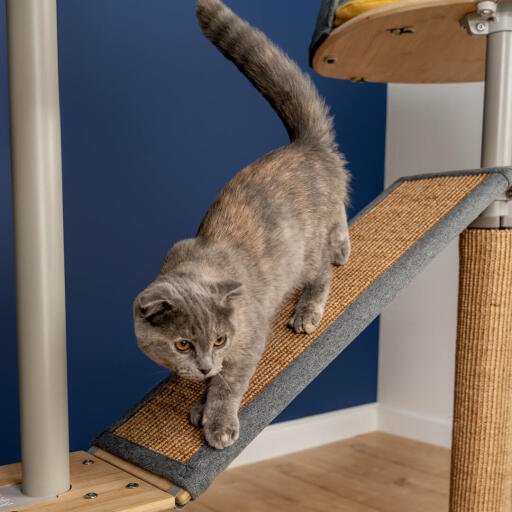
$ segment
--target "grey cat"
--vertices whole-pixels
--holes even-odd
[[[199,24],[207,38],[241,70],[270,103],[286,126],[291,142],[288,146],[273,151],[238,173],[226,186],[207,212],[195,238],[179,241],[168,253],[157,277],[136,299],[134,305],[135,331],[140,348],[154,361],[187,379],[207,381],[207,393],[192,409],[189,417],[194,425],[202,426],[206,440],[213,447],[221,449],[233,444],[239,436],[238,412],[242,398],[264,350],[272,319],[285,298],[298,290],[303,291],[289,324],[297,333],[312,333],[322,318],[331,280],[331,264],[343,265],[349,257],[350,245],[345,207],[349,180],[343,156],[338,152],[332,119],[326,106],[309,77],[262,33],[240,19],[219,0],[199,0],[197,6]]]

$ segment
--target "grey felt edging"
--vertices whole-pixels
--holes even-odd
[[[329,35],[333,28],[334,20],[336,11],[340,5],[348,0],[343,1],[341,0],[323,0],[318,15],[314,33],[312,39],[309,50],[309,63],[312,68],[313,58],[317,50]]]
[[[335,28],[334,24],[337,10],[342,6],[350,2],[352,0],[322,0],[322,2],[317,19],[315,28],[309,48],[309,61],[310,67],[313,67],[313,59],[315,54],[319,48]]]
[[[489,177],[464,199],[446,216],[365,291],[299,356],[270,383],[240,413],[240,437],[234,445],[223,450],[217,450],[205,445],[185,464],[173,460],[117,436],[112,431],[130,417],[160,389],[160,385],[119,421],[93,441],[92,445],[106,450],[169,480],[190,492],[196,499],[230,463],[305,387],[377,317],[381,309],[407,284],[499,195],[507,190],[512,184],[512,171],[508,169],[496,169],[425,175],[398,180],[352,220],[351,225],[376,205],[404,181],[445,176],[454,176],[489,172]]]

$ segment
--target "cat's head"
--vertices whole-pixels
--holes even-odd
[[[177,274],[158,279],[139,294],[134,303],[134,314],[135,332],[139,346],[144,353],[157,363],[175,372],[182,377],[193,380],[203,380],[219,373],[222,369],[223,361],[232,349],[236,331],[236,312],[243,289],[240,283],[232,280],[213,280],[194,275],[181,275]]]

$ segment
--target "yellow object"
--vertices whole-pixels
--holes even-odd
[[[401,0],[352,0],[337,9],[335,19],[334,26],[339,26],[362,13],[366,12],[378,7],[400,1]]]

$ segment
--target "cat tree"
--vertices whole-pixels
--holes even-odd
[[[324,75],[358,80],[432,82],[482,79],[487,61],[482,169],[400,179],[351,221],[352,255],[348,265],[335,269],[329,301],[320,328],[312,335],[295,335],[285,327],[294,305],[291,299],[276,318],[274,333],[242,404],[240,440],[221,452],[205,445],[200,431],[188,423],[188,410],[203,390],[200,384],[169,377],[93,441],[92,454],[68,454],[61,173],[55,0],[7,0],[17,299],[19,339],[23,483],[19,464],[0,469],[0,498],[11,501],[0,510],[30,510],[34,503],[48,511],[75,509],[89,499],[90,510],[112,510],[167,510],[199,496],[249,442],[377,316],[379,312],[426,264],[469,225],[461,238],[461,265],[451,503],[452,512],[503,511],[510,509],[511,483],[510,416],[512,308],[512,236],[509,227],[507,190],[512,186],[511,156],[512,104],[510,3],[413,0],[370,2],[324,1],[312,48],[312,66]]]

